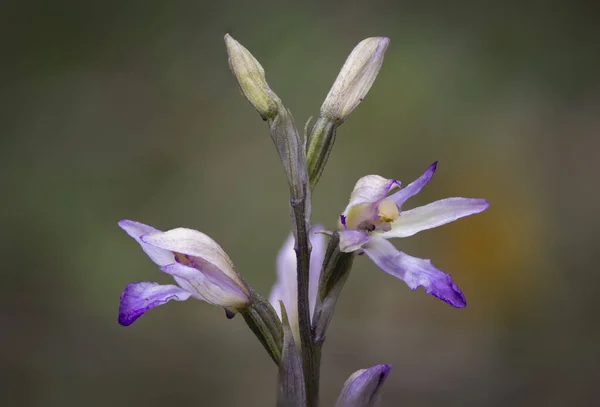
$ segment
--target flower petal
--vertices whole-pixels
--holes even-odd
[[[434,296],[457,308],[461,308],[466,305],[466,301],[461,291],[453,282],[451,276],[439,270],[432,265],[430,260],[421,259],[406,254],[397,250],[391,243],[380,237],[372,237],[371,241],[364,247],[364,251],[375,264],[385,272],[402,280],[413,290],[420,286],[424,287],[426,293]]]
[[[369,241],[369,235],[365,231],[361,230],[343,230],[338,232],[340,240],[339,245],[342,252],[350,253],[360,249],[365,244]]]
[[[397,180],[384,178],[378,175],[367,175],[358,180],[351,194],[349,202],[344,214],[348,211],[349,208],[356,205],[375,202],[384,198],[392,190],[399,187],[400,184]]]
[[[325,235],[319,232],[324,229],[320,224],[312,228],[309,234],[309,236],[312,247],[309,270],[309,294],[310,314],[312,319],[314,311],[319,288],[319,281],[327,245]]]
[[[433,176],[436,170],[437,166],[437,161],[428,167],[422,175],[414,181],[399,191],[395,193],[390,197],[396,204],[400,208],[406,200],[420,192],[423,187],[428,183]]]
[[[155,263],[160,266],[164,266],[175,261],[173,253],[170,251],[162,249],[146,243],[141,240],[141,236],[153,233],[162,233],[162,232],[150,226],[137,222],[129,220],[122,220],[117,223],[127,234],[136,240],[144,251],[151,259]]]
[[[437,227],[454,221],[463,217],[479,213],[485,210],[489,207],[489,202],[483,199],[463,198],[447,198],[410,210],[401,212],[399,217],[391,225],[391,230],[381,234],[381,236],[387,238],[411,236],[421,231]]]
[[[209,263],[199,267],[199,269],[191,267],[178,263],[174,263],[161,268],[162,271],[175,277],[179,285],[185,290],[193,294],[197,298],[214,305],[236,309],[242,308],[249,303],[250,299],[247,293],[233,281]]]
[[[201,258],[210,263],[235,282],[240,286],[244,286],[235,270],[233,263],[225,252],[213,239],[201,232],[192,229],[182,228],[177,228],[164,232],[152,233],[141,236],[142,241],[158,248],[175,252],[190,256]]]
[[[298,324],[297,307],[297,281],[296,258],[294,250],[294,238],[291,232],[284,243],[278,254],[276,261],[276,266],[277,278],[269,296],[269,300],[281,320],[281,308],[279,305],[279,301],[283,302],[289,317],[292,330],[296,329]]]
[[[351,375],[344,385],[336,404],[336,407],[368,407],[375,406],[378,402],[380,390],[391,370],[391,366],[386,364],[380,364],[367,369],[360,370]]]
[[[119,324],[126,326],[130,325],[148,310],[172,300],[183,301],[188,299],[192,294],[174,285],[163,285],[153,282],[144,282],[134,282],[127,285],[121,295],[118,320]]]
[[[279,253],[277,257],[276,265],[277,269],[277,279],[273,287],[269,296],[269,300],[281,320],[281,314],[279,301],[283,302],[288,314],[289,321],[296,343],[300,343],[298,322],[297,299],[297,282],[296,255],[294,249],[294,236],[290,233]],[[319,225],[312,228],[309,234],[312,248],[309,272],[309,300],[311,317],[313,315],[317,297],[320,274],[326,248],[325,236],[318,232],[324,229]]]

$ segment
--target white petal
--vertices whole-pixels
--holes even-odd
[[[482,212],[489,207],[489,202],[483,199],[461,198],[447,198],[410,210],[401,212],[399,217],[391,225],[391,230],[380,235],[385,238],[402,237],[411,236],[421,231],[437,227],[454,221],[460,218]]]
[[[173,253],[171,251],[162,249],[146,243],[141,240],[141,236],[153,233],[162,233],[162,232],[150,226],[137,222],[129,220],[121,220],[118,224],[126,233],[137,241],[146,254],[150,257],[153,262],[162,267],[175,261]]]
[[[297,328],[298,323],[297,308],[297,282],[296,255],[294,249],[294,236],[290,233],[279,252],[276,261],[277,278],[269,296],[269,300],[281,320],[281,311],[278,301],[282,301],[287,311],[291,326]]]
[[[239,286],[244,286],[236,272],[232,261],[220,246],[208,236],[198,231],[185,228],[178,228],[164,232],[147,234],[141,237],[142,241],[158,248],[175,252],[190,256],[202,258],[213,265],[232,280],[236,282]]]
[[[343,230],[338,232],[340,240],[339,245],[341,251],[348,253],[356,251],[362,248],[363,245],[369,241],[369,235],[365,231],[359,230]]]
[[[200,270],[178,263],[174,263],[161,268],[161,270],[175,277],[179,285],[185,290],[195,295],[196,298],[202,299],[209,303],[214,305],[236,309],[242,308],[250,301],[246,292],[239,286],[217,270]]]
[[[310,230],[309,235],[312,247],[309,274],[309,294],[310,314],[312,318],[314,312],[319,286],[319,281],[327,245],[326,238],[324,234],[318,232],[324,229],[321,225],[317,225]]]
[[[359,179],[355,185],[350,197],[349,202],[344,213],[345,215],[349,208],[356,205],[376,202],[382,199],[392,190],[400,186],[399,182],[393,179],[384,178],[378,175],[368,175]]]
[[[294,236],[290,233],[279,253],[276,260],[277,272],[277,279],[273,287],[269,296],[269,300],[281,320],[279,301],[282,301],[287,311],[289,322],[295,337],[296,342],[300,343],[298,323],[297,298],[297,268],[296,255],[294,249]],[[309,235],[312,247],[309,275],[309,295],[310,313],[312,317],[314,311],[318,290],[319,280],[326,247],[325,235],[316,232],[322,230],[322,226],[315,226],[310,230]]]

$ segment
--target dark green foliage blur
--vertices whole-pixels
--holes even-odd
[[[156,308],[126,329],[116,323],[120,291],[131,280],[169,281],[115,223],[124,217],[165,229],[181,226],[199,229],[220,243],[252,286],[266,296],[275,277],[274,258],[289,231],[287,186],[266,125],[241,95],[227,65],[223,36],[227,31],[248,48],[264,66],[269,84],[293,112],[298,128],[315,115],[350,50],[364,37],[384,35],[392,38],[382,70],[366,100],[341,127],[329,164],[314,194],[313,221],[333,229],[357,178],[372,173],[409,182],[437,159],[439,171],[422,193],[408,202],[407,208],[450,196],[486,198],[493,204],[487,212],[393,243],[410,254],[428,259],[452,276],[467,297],[468,307],[457,310],[381,272],[367,260],[358,258],[340,302],[323,351],[322,406],[332,406],[343,383],[353,371],[383,362],[394,366],[383,391],[382,406],[585,406],[597,404],[600,358],[598,240],[600,195],[596,179],[600,145],[600,67],[598,9],[592,2],[459,2],[431,1],[267,2],[13,0],[3,5],[0,20],[1,67],[0,153],[2,282],[0,292],[0,403],[4,406],[144,406],[273,406],[277,369],[239,316],[229,321],[222,310],[194,300]]]

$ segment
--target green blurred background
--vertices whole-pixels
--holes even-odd
[[[300,2],[106,1],[34,1],[4,3],[0,19],[2,101],[0,150],[2,287],[0,298],[0,403],[5,406],[273,406],[276,368],[240,318],[228,321],[220,309],[192,300],[156,308],[127,329],[116,324],[119,295],[127,282],[138,280],[168,281],[115,223],[123,217],[164,229],[185,226],[204,231],[224,247],[248,281],[266,296],[274,279],[274,258],[289,230],[287,186],[265,124],[241,95],[228,68],[223,36],[227,31],[252,51],[265,68],[270,85],[294,113],[299,128],[317,112],[346,57],[358,40],[381,34],[392,39],[382,70],[368,97],[341,128],[329,165],[314,195],[313,221],[333,228],[357,177],[373,173],[410,182],[435,160],[440,161],[434,181],[407,208],[449,196],[486,197],[493,204],[487,212],[395,243],[409,254],[427,258],[454,276],[470,305],[459,311],[382,273],[366,259],[359,258],[343,294],[323,352],[322,406],[332,406],[344,381],[355,370],[384,362],[394,366],[383,393],[383,406],[589,406],[598,404],[599,350],[598,190],[595,166],[600,153],[599,8],[591,2],[539,2],[350,1],[342,3]]]

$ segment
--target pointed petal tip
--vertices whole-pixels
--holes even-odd
[[[133,230],[139,229],[140,224],[141,223],[126,219],[123,219],[119,221],[118,220],[117,224],[119,227],[127,233],[130,234],[130,232],[135,231]]]
[[[379,371],[380,377],[380,381],[381,381],[385,380],[390,373],[391,371],[392,366],[389,364],[379,364],[381,365],[377,365],[373,368],[377,368]]]
[[[451,278],[448,274],[448,279],[447,290],[432,290],[427,293],[445,302],[451,306],[455,308],[463,308],[467,305],[465,296],[457,285],[453,283]]]
[[[389,37],[385,37],[385,36],[383,37],[377,37],[379,42],[380,52],[386,50],[390,42],[391,41]]]

